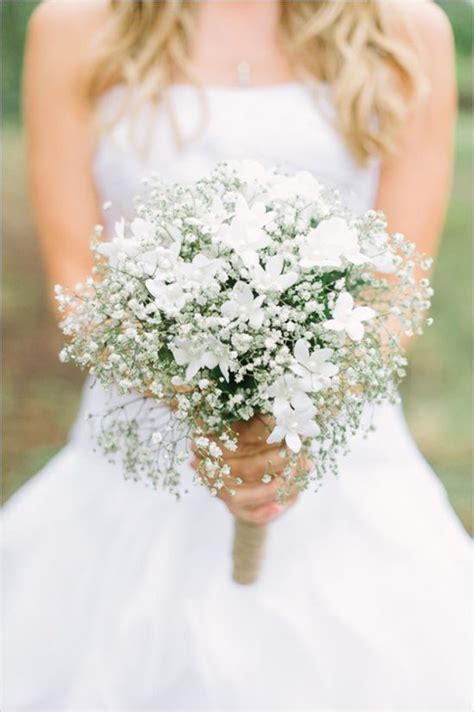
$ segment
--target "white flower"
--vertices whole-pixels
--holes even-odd
[[[292,270],[283,274],[284,260],[283,255],[275,255],[267,259],[265,269],[259,264],[254,265],[252,269],[253,275],[252,285],[259,293],[274,292],[280,292],[284,291],[293,285],[298,279],[298,274]]]
[[[160,277],[155,277],[157,278],[146,280],[146,286],[155,299],[156,306],[170,316],[178,314],[185,305],[189,297],[185,292],[182,285],[176,282],[169,284],[165,284]]]
[[[338,373],[338,366],[327,360],[333,355],[333,350],[328,348],[317,348],[311,352],[309,343],[304,339],[300,339],[295,343],[294,354],[297,363],[292,365],[292,371],[299,376],[304,378],[306,377],[311,385],[307,390],[317,391],[328,386],[332,377]]]
[[[387,250],[382,253],[371,258],[371,264],[375,267],[376,271],[383,273],[394,273],[396,270],[396,266],[394,256],[390,250]]]
[[[168,247],[159,246],[152,250],[149,250],[139,255],[137,260],[147,274],[153,275],[155,281],[163,281],[174,277],[174,271],[178,263],[181,247],[181,242],[175,241]]]
[[[341,267],[343,263],[341,258],[345,258],[348,262],[355,264],[362,264],[368,260],[360,251],[356,229],[350,227],[344,219],[337,217],[333,217],[320,222],[318,226],[310,231],[305,238],[300,248],[300,264],[303,268],[324,267]]]
[[[354,301],[352,296],[348,292],[344,292],[339,295],[333,311],[333,318],[325,322],[323,326],[327,329],[338,331],[345,331],[350,338],[354,341],[360,341],[364,334],[364,327],[362,323],[376,316],[376,312],[372,308],[363,306],[354,308]]]
[[[248,322],[254,328],[261,328],[264,317],[264,312],[262,306],[265,296],[262,295],[255,298],[252,290],[249,285],[243,282],[239,282],[234,285],[231,298],[222,305],[222,315],[232,320],[237,319],[243,322]]]
[[[274,399],[275,403],[285,404],[289,403],[296,409],[304,409],[312,406],[312,402],[306,392],[312,388],[308,388],[308,381],[291,374],[286,374],[277,378],[266,390],[265,395],[270,398]]]
[[[246,353],[250,347],[253,341],[253,337],[249,334],[237,332],[232,335],[231,340],[233,346],[238,352],[242,353]]]
[[[148,275],[153,275],[156,269],[157,265],[158,257],[156,248],[153,250],[149,250],[141,254],[137,257],[137,261],[138,265],[142,268],[143,272]]]
[[[153,234],[153,225],[144,219],[142,218],[135,218],[130,225],[131,232],[134,237],[140,240],[145,240],[149,239]]]
[[[369,234],[364,241],[364,251],[367,256],[369,261],[376,271],[384,273],[394,273],[396,270],[396,256],[389,246],[388,235],[385,231],[381,231],[375,234]]]
[[[187,287],[191,287],[196,286],[205,289],[214,279],[216,272],[223,267],[223,260],[209,258],[201,253],[197,253],[193,258],[191,262],[181,262],[177,267],[176,272],[178,280],[184,279]]]
[[[172,353],[177,364],[183,366],[187,366],[185,377],[188,380],[192,379],[197,372],[205,365],[205,345],[194,340],[182,339],[176,339],[174,345],[170,346]]]
[[[202,223],[213,233],[217,231],[228,216],[228,212],[225,207],[220,196],[215,195],[212,200],[211,205],[202,212]]]
[[[266,212],[265,204],[261,202],[256,202],[250,207],[243,197],[239,196],[236,202],[235,213],[230,224],[222,224],[215,237],[216,241],[221,242],[238,254],[246,266],[258,263],[258,250],[268,247],[272,241],[269,235],[261,228],[272,219],[273,214]]]
[[[125,221],[123,218],[115,224],[115,236],[109,241],[101,243],[97,247],[97,251],[108,258],[109,264],[114,268],[122,260],[127,257],[133,256],[138,250],[140,246],[140,240],[125,236]]]
[[[300,451],[302,444],[300,436],[314,437],[318,435],[320,431],[319,427],[312,419],[317,410],[312,406],[305,409],[299,410],[292,408],[290,403],[275,402],[273,413],[276,419],[276,423],[275,427],[267,440],[269,444],[281,442],[284,439],[289,449],[296,453]]]
[[[271,196],[277,199],[285,201],[299,196],[309,202],[314,202],[318,197],[321,190],[321,186],[317,179],[310,173],[306,171],[301,171],[292,176],[277,176],[275,181],[271,188],[270,192]]]
[[[206,343],[206,351],[204,355],[204,363],[209,368],[215,368],[217,365],[227,382],[229,379],[229,369],[232,365],[232,361],[230,355],[230,349],[227,345],[223,344],[215,337],[210,337]]]
[[[218,365],[227,381],[229,377],[228,369],[230,364],[229,353],[228,348],[216,339],[210,339],[205,342],[200,342],[195,339],[183,339],[177,338],[174,343],[170,347],[177,365],[187,365],[185,377],[188,380],[192,379],[200,369],[206,367],[212,369]]]

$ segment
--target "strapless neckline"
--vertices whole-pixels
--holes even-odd
[[[117,84],[102,95],[100,108],[108,128],[100,135],[93,162],[93,173],[100,201],[113,206],[103,217],[108,231],[122,215],[129,217],[132,211],[133,197],[141,192],[142,180],[153,172],[165,180],[187,182],[202,177],[220,161],[238,159],[253,159],[283,172],[310,171],[327,187],[338,189],[350,207],[361,211],[373,206],[379,175],[379,160],[374,158],[366,167],[358,164],[337,128],[337,112],[329,83],[302,80],[296,81],[245,86],[208,84],[198,87],[192,84],[176,83],[168,87],[169,106],[156,110],[150,100],[145,101],[125,115],[120,113],[125,85]]]
[[[253,94],[259,91],[264,92],[279,92],[311,88],[324,87],[329,88],[329,83],[321,81],[297,80],[292,81],[258,84],[250,84],[246,85],[242,84],[228,84],[206,83],[194,84],[181,82],[177,82],[169,85],[167,89],[172,90],[192,90],[201,89],[207,92],[220,93]]]
[[[178,82],[169,85],[162,91],[171,95],[190,95],[201,92],[215,100],[235,98],[239,100],[254,99],[260,94],[265,98],[276,98],[280,95],[284,95],[292,92],[297,94],[320,93],[320,98],[330,105],[331,86],[328,81],[296,80],[294,81],[261,84],[239,85],[205,83],[197,84]],[[116,96],[124,93],[128,89],[123,82],[119,82],[105,91],[99,99],[99,106],[104,106]]]

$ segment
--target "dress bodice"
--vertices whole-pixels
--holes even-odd
[[[165,104],[157,108],[148,102],[136,113],[121,118],[100,136],[94,160],[93,169],[100,200],[113,203],[105,217],[109,225],[121,216],[130,214],[133,197],[140,192],[142,179],[153,172],[167,180],[187,182],[201,177],[219,161],[249,158],[286,171],[306,170],[312,172],[328,187],[338,188],[349,206],[363,211],[373,205],[378,181],[379,161],[373,158],[365,168],[356,162],[334,124],[335,112],[331,99],[329,85],[321,84],[317,87],[300,82],[294,83],[248,87],[213,86],[199,90],[189,85],[174,85],[167,91]],[[103,95],[99,109],[105,119],[112,117],[120,105],[124,90],[123,86],[116,86]]]

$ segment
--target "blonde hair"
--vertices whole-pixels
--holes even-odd
[[[400,129],[406,119],[411,102],[420,97],[425,86],[418,54],[413,43],[400,41],[390,32],[382,4],[376,0],[351,1],[341,0],[319,1],[281,1],[280,29],[282,45],[295,72],[302,76],[331,84],[337,127],[356,159],[363,165],[371,155],[385,155],[395,150]],[[182,0],[111,0],[111,15],[100,41],[100,47],[86,85],[87,96],[93,104],[108,87],[121,81],[130,90],[135,89],[136,107],[149,99],[159,103],[165,96],[164,89],[175,81],[177,77],[199,84],[192,71],[190,48],[194,31],[197,2]],[[130,109],[132,95],[129,90],[122,110]]]

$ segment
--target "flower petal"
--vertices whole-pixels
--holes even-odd
[[[364,334],[364,328],[363,324],[359,321],[353,320],[346,327],[346,331],[349,337],[354,341],[360,341]]]
[[[270,275],[277,277],[282,274],[283,265],[284,261],[282,255],[277,254],[268,258],[266,264],[266,272]]]
[[[304,410],[312,406],[312,402],[309,396],[305,392],[301,391],[302,392],[295,392],[291,397],[291,405],[297,410]]]
[[[376,315],[376,311],[369,307],[357,307],[353,310],[352,315],[354,318],[360,321],[365,321],[374,318]]]
[[[277,425],[267,439],[267,443],[269,444],[278,443],[282,441],[284,437],[285,433],[283,429],[279,426]]]
[[[352,311],[354,303],[352,295],[348,292],[342,292],[337,298],[333,314],[336,319],[337,319],[339,315],[344,315],[348,312]]]
[[[201,367],[200,361],[196,359],[190,362],[186,370],[185,378],[190,381],[196,374],[199,371]]]
[[[294,355],[299,363],[305,363],[309,358],[309,344],[307,340],[303,339],[298,339],[295,345],[294,350]]]
[[[330,330],[334,330],[339,332],[344,330],[345,328],[344,324],[343,324],[336,319],[330,319],[332,320],[328,320],[323,323],[323,327]]]
[[[294,433],[287,433],[285,439],[287,445],[293,452],[297,453],[300,451],[302,444],[301,440],[298,434]]]

